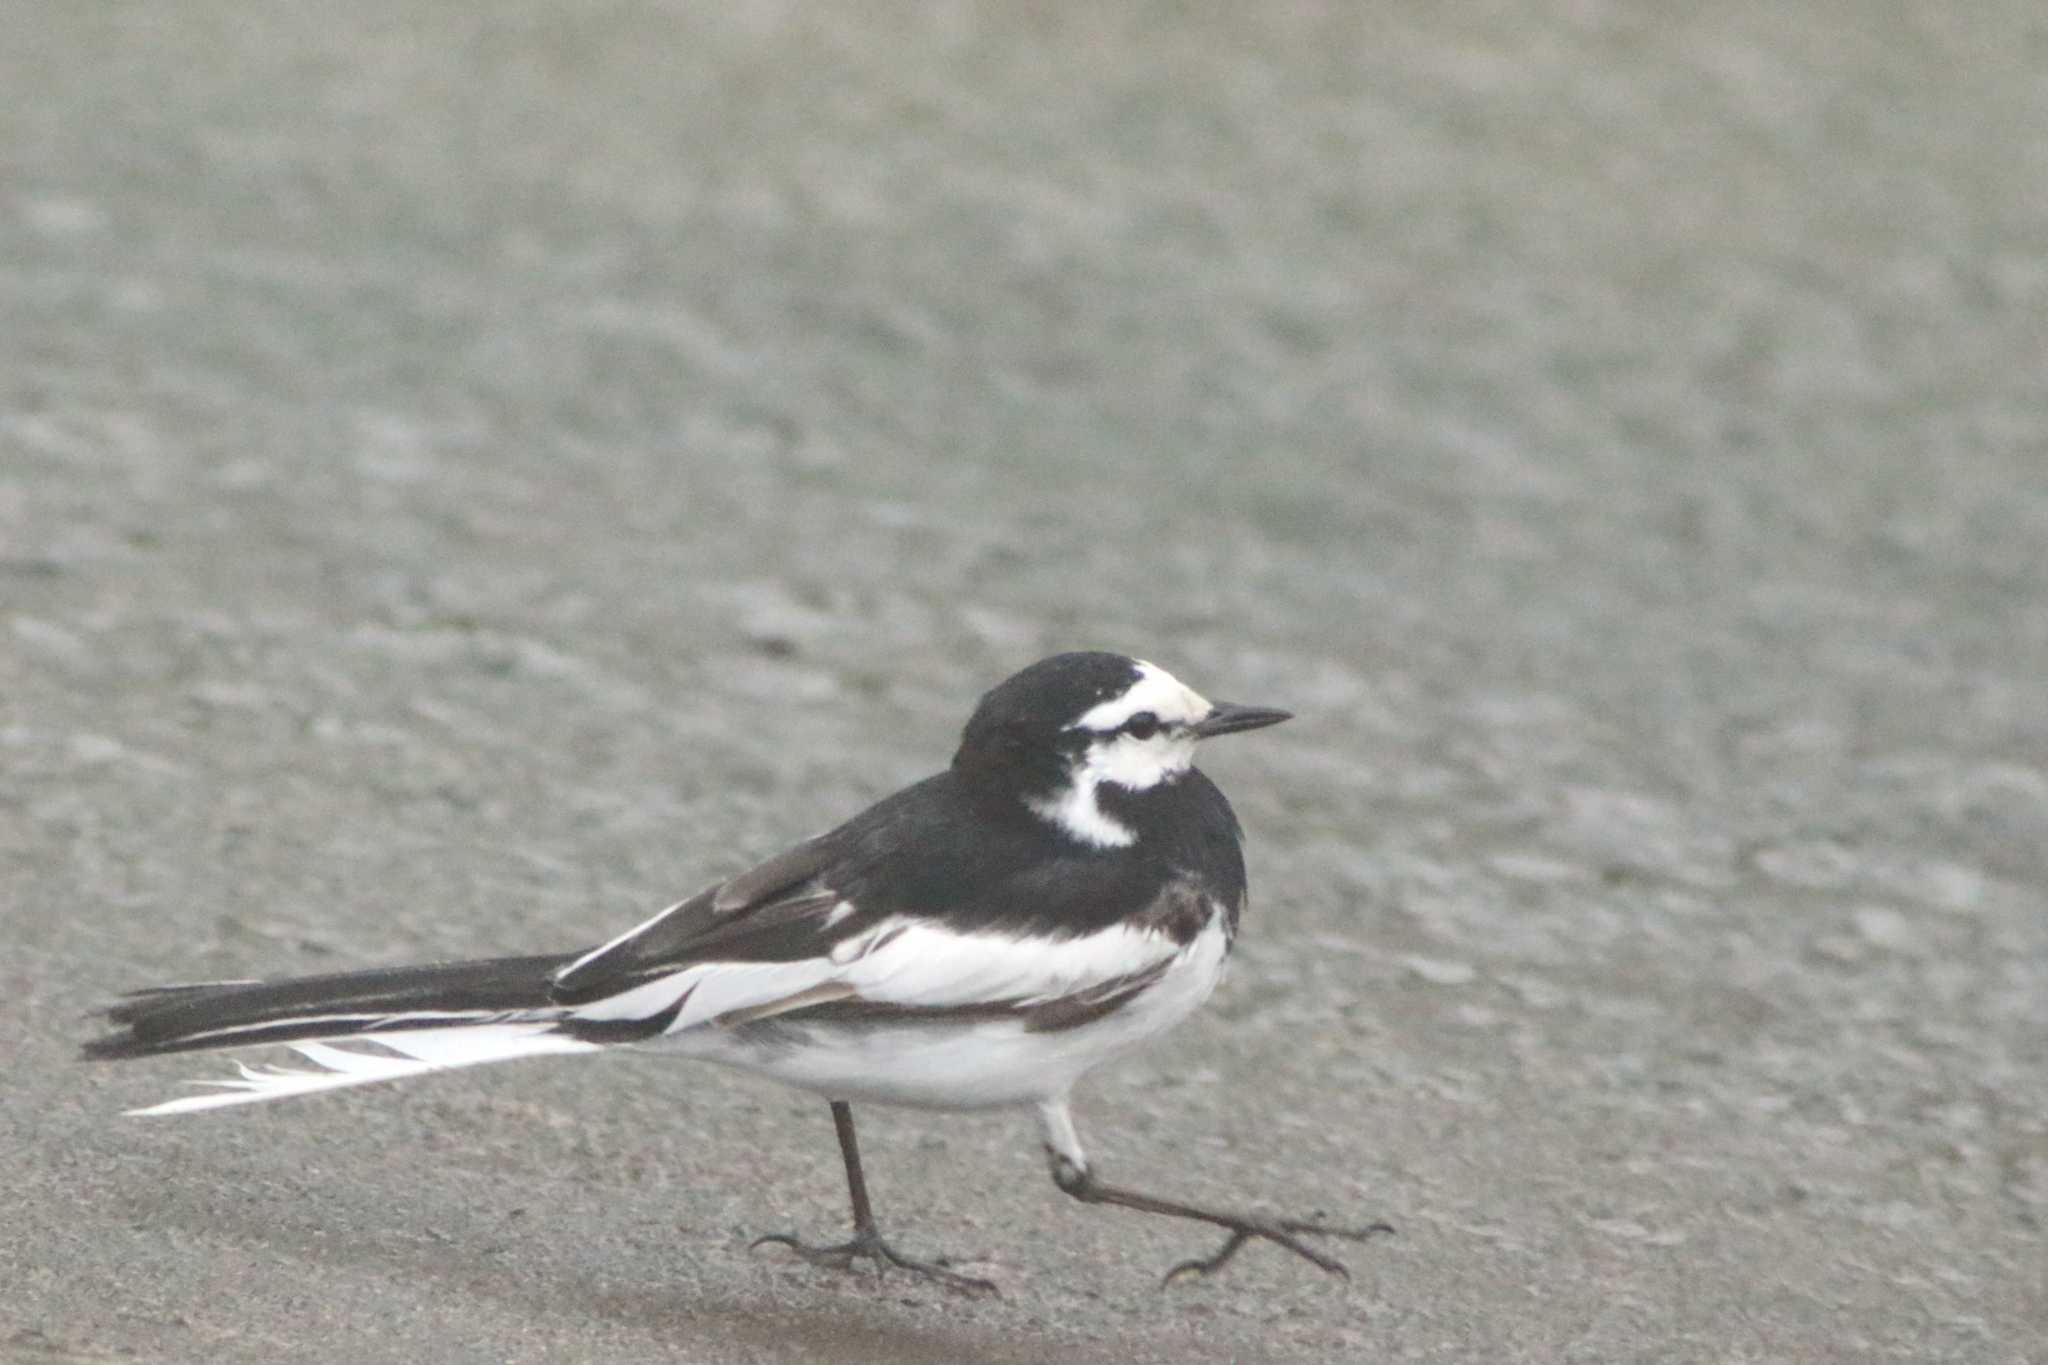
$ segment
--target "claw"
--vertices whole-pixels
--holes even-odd
[[[1315,1220],[1249,1220],[1233,1228],[1225,1242],[1213,1256],[1179,1262],[1168,1270],[1161,1283],[1162,1290],[1186,1278],[1204,1278],[1222,1269],[1246,1244],[1255,1239],[1270,1241],[1298,1255],[1327,1272],[1348,1281],[1349,1271],[1342,1263],[1302,1241],[1295,1234],[1332,1236],[1362,1241],[1377,1235],[1392,1235],[1395,1229],[1383,1220],[1356,1229],[1332,1227]]]
[[[1207,1258],[1193,1258],[1178,1263],[1167,1271],[1161,1282],[1161,1289],[1169,1288],[1183,1278],[1203,1278],[1221,1268],[1254,1235],[1242,1229],[1232,1232],[1218,1252]]]
[[[857,1244],[848,1243],[825,1247],[811,1247],[800,1241],[793,1233],[775,1233],[759,1236],[747,1246],[750,1255],[766,1244],[778,1244],[788,1247],[811,1264],[829,1265],[835,1269],[851,1271]],[[879,1280],[884,1263],[879,1257],[875,1259],[876,1276]]]
[[[853,1239],[848,1242],[826,1246],[811,1246],[790,1233],[765,1234],[748,1245],[750,1252],[770,1243],[786,1246],[807,1262],[843,1271],[852,1271],[855,1259],[864,1258],[873,1261],[878,1280],[892,1266],[935,1281],[958,1292],[1001,1294],[992,1281],[958,1273],[937,1262],[920,1261],[903,1255],[888,1245],[874,1228],[857,1229]]]

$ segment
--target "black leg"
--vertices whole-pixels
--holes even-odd
[[[810,1246],[791,1234],[770,1234],[757,1239],[751,1247],[774,1243],[787,1246],[808,1262],[849,1270],[857,1257],[873,1261],[879,1273],[890,1265],[934,1280],[959,1291],[996,1293],[996,1286],[988,1280],[962,1275],[936,1262],[923,1262],[902,1255],[884,1241],[874,1218],[865,1183],[850,1104],[833,1100],[831,1108],[845,1166],[854,1225],[853,1237],[847,1242],[829,1246]]]
[[[1269,1241],[1344,1279],[1349,1275],[1342,1263],[1300,1239],[1304,1236],[1333,1236],[1359,1241],[1395,1232],[1391,1225],[1381,1221],[1355,1228],[1331,1226],[1317,1219],[1276,1218],[1208,1209],[1106,1184],[1095,1177],[1081,1148],[1063,1099],[1040,1107],[1046,1134],[1046,1147],[1055,1183],[1064,1192],[1086,1203],[1111,1205],[1148,1213],[1206,1222],[1227,1229],[1230,1235],[1214,1255],[1181,1262],[1168,1271],[1162,1283],[1170,1284],[1182,1276],[1204,1276],[1222,1269],[1244,1245],[1255,1239]]]
[[[850,1105],[844,1102],[834,1101],[830,1106],[847,1176],[852,1213],[856,1229],[873,1231],[876,1226],[865,1184]]]

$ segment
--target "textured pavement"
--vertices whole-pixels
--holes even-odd
[[[975,6],[225,4],[6,6],[0,32],[0,1106],[0,1359],[40,1362],[685,1361],[2036,1361],[2048,1358],[2048,120],[2040,7],[1367,5]],[[870,1178],[891,1235],[1001,1281],[997,1303],[813,1271],[745,1242],[780,1227],[836,1235],[843,1193],[822,1103],[666,1058],[553,1059],[189,1120],[121,1120],[222,1058],[89,1068],[72,1060],[88,1004],[138,984],[568,947],[594,940],[942,763],[976,693],[1034,656],[1081,645],[1151,656],[1212,694],[1300,712],[1209,762],[1248,826],[1254,901],[1233,977],[1194,1023],[1085,1088],[1078,1118],[1107,1175],[1198,1197],[1393,1219],[1401,1236],[1351,1251],[1348,1285],[1259,1248],[1209,1285],[1154,1288],[1207,1234],[1071,1204],[1049,1185],[1026,1116],[864,1115]]]

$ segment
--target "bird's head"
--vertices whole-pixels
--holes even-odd
[[[1095,847],[1123,847],[1136,841],[1136,831],[1113,810],[1138,795],[1169,785],[1192,769],[1196,746],[1204,738],[1276,724],[1291,717],[1287,711],[1209,701],[1155,664],[1109,652],[1076,652],[1048,657],[1009,678],[985,694],[967,725],[953,763],[956,773],[1001,799],[1015,799],[1068,836]]]

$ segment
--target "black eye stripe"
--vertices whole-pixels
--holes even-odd
[[[1150,711],[1141,711],[1132,716],[1120,727],[1123,732],[1141,740],[1149,739],[1158,733],[1162,727],[1157,715]]]

